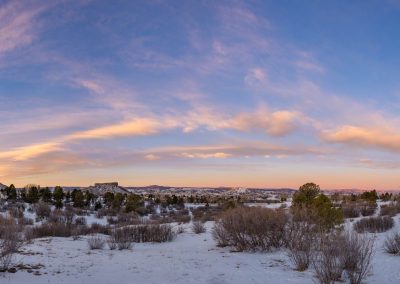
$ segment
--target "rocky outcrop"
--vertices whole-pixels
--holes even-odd
[[[103,195],[108,192],[114,193],[120,193],[124,194],[129,193],[129,191],[123,187],[119,186],[118,183],[119,182],[110,182],[108,183],[95,183],[95,185],[87,188],[86,189],[97,195]]]

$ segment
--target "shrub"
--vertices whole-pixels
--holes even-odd
[[[111,250],[113,250],[117,248],[120,250],[130,249],[132,246],[132,242],[133,238],[131,230],[129,227],[123,227],[125,228],[116,229],[112,231],[110,236],[108,240],[108,245]]]
[[[286,238],[286,245],[288,249],[288,255],[290,259],[295,266],[297,271],[303,271],[307,269],[311,263],[314,251],[314,247],[317,241],[318,236],[315,225],[309,222],[305,221],[294,221],[292,220],[289,224],[287,230],[285,238]]]
[[[90,233],[109,235],[110,234],[110,230],[109,226],[102,225],[98,223],[92,223],[89,229]]]
[[[214,239],[217,243],[217,246],[221,247],[225,247],[230,245],[230,234],[224,227],[222,223],[223,222],[216,222],[212,230],[212,235]]]
[[[16,218],[23,218],[24,216],[24,209],[20,207],[13,207],[9,209],[9,213],[11,217]]]
[[[378,217],[372,217],[364,218],[358,221],[354,224],[354,229],[359,233],[363,233],[367,232],[372,233],[377,233],[384,232],[390,229],[394,226],[394,221],[392,217],[384,216],[380,216]]]
[[[344,271],[344,273],[351,284],[360,284],[366,277],[371,268],[371,263],[374,245],[374,238],[366,236],[361,236],[354,232],[335,232],[325,235],[323,235],[319,243],[319,247],[313,260],[313,264],[316,272],[316,277],[320,283],[333,283],[340,280]]]
[[[13,256],[23,244],[23,241],[21,235],[16,227],[15,223],[10,223],[6,225],[2,225],[0,229],[0,268],[3,272],[8,269],[12,262]]]
[[[203,222],[197,221],[192,223],[192,229],[195,234],[199,234],[204,233],[206,232],[206,228]]]
[[[34,205],[34,209],[38,218],[41,220],[42,220],[49,217],[51,212],[51,209],[49,205],[43,202],[38,202],[38,203]]]
[[[343,214],[345,218],[356,218],[360,216],[361,212],[360,208],[357,206],[355,202],[350,202],[352,203],[345,203],[341,205],[341,207]]]
[[[37,226],[35,226],[29,229],[28,232],[31,238],[53,237],[69,237],[73,235],[73,230],[74,232],[75,227],[66,225],[67,224],[51,222],[47,222]]]
[[[341,247],[342,241],[341,236],[336,233],[332,233],[322,237],[319,244],[319,247],[313,259],[313,266],[315,270],[315,274],[318,281],[322,284],[329,284],[333,283],[341,278],[343,270],[341,263]]]
[[[171,241],[176,238],[176,234],[171,225],[167,224],[141,224],[130,227],[134,242],[167,242]]]
[[[394,233],[386,238],[384,244],[384,249],[387,253],[396,255],[400,255],[400,233]]]
[[[227,245],[235,247],[239,251],[247,250],[256,251],[256,250],[267,251],[273,248],[281,247],[284,243],[285,226],[287,222],[287,216],[283,211],[257,207],[251,207],[247,208],[236,208],[225,212],[220,220],[215,223],[213,236],[220,245]]]
[[[341,251],[342,251],[341,258],[341,264],[351,284],[361,284],[366,277],[371,268],[371,263],[374,245],[374,239],[370,237],[365,236],[361,236],[354,232],[350,233],[344,234],[344,239]]]
[[[75,220],[75,225],[79,226],[86,225],[87,222],[85,217],[77,217]]]
[[[96,235],[93,235],[89,237],[87,241],[90,249],[91,250],[99,249],[99,250],[103,249],[105,244],[105,240],[100,236]]]
[[[365,217],[366,216],[372,216],[375,212],[377,205],[376,203],[368,203],[370,204],[365,204],[362,206],[361,207],[361,215]]]
[[[183,226],[179,226],[176,231],[177,234],[181,234],[185,232],[185,228]]]
[[[392,217],[400,213],[400,203],[398,202],[394,203],[393,203],[386,205],[382,205],[380,211],[380,215],[383,216],[390,216]]]

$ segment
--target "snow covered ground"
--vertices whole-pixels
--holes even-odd
[[[15,284],[30,283],[119,283],[208,283],[212,284],[237,283],[313,283],[313,271],[299,272],[295,271],[284,250],[268,253],[253,253],[231,252],[229,248],[217,248],[211,234],[212,222],[207,222],[207,233],[197,235],[192,233],[189,224],[185,225],[186,231],[178,236],[175,240],[169,243],[157,243],[135,244],[131,250],[125,251],[110,251],[107,246],[102,250],[89,250],[86,236],[77,241],[70,238],[48,238],[38,239],[23,249],[24,253],[17,255],[15,259],[18,263],[23,263],[27,268],[14,274],[6,273],[0,276],[0,283],[11,283]],[[400,283],[400,256],[391,256],[383,251],[382,247],[386,234],[396,231],[400,231],[400,215],[395,217],[395,228],[386,233],[376,234],[376,249],[373,261],[373,269],[367,279],[366,283]],[[346,225],[351,228],[349,220]]]

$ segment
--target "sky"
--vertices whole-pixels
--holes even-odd
[[[0,183],[22,186],[26,184],[85,186],[97,182],[118,181],[121,185],[138,186],[155,184],[177,186],[294,187],[312,181],[327,189],[346,188],[400,190],[400,2],[395,0],[359,1],[315,1],[311,0],[249,1],[156,0],[142,1],[8,1],[0,0]]]

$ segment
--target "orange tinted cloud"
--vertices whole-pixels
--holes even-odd
[[[336,130],[323,133],[322,137],[325,141],[332,142],[347,144],[358,147],[363,147],[376,148],[389,151],[393,151],[397,152],[400,151],[400,134],[395,133],[384,129],[361,127],[349,125],[346,125]]]
[[[146,118],[140,118],[130,121],[124,122],[102,127],[92,129],[75,133],[67,136],[67,140],[84,139],[98,139],[118,137],[131,136],[135,136],[150,135],[158,133],[161,130],[162,126],[157,120]]]
[[[37,157],[45,153],[52,152],[60,149],[60,144],[58,143],[50,142],[48,143],[36,144],[23,147],[19,147],[8,151],[0,152],[0,158],[9,159],[16,161],[22,161]]]

